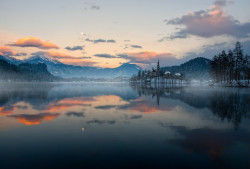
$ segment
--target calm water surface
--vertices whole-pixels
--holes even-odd
[[[235,168],[239,169],[250,168],[250,89],[217,88],[203,87],[197,86],[193,87],[141,86],[131,86],[127,84],[69,83],[46,83],[42,84],[34,83],[6,83],[0,85],[0,169],[57,168],[180,168]]]

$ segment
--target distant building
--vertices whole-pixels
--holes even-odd
[[[182,75],[179,73],[175,73],[175,76],[180,77]]]
[[[151,77],[156,77],[157,75],[157,71],[153,68],[152,67]]]
[[[166,76],[171,75],[171,72],[169,71],[167,71],[163,74]]]

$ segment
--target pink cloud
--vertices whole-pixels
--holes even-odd
[[[0,46],[0,55],[4,55],[13,56],[17,54],[16,52],[12,50],[12,48],[8,46]]]
[[[149,65],[157,63],[158,59],[163,63],[164,63],[166,67],[166,65],[170,65],[177,64],[177,63],[179,60],[180,59],[176,58],[174,54],[170,53],[160,53],[148,51],[145,51],[141,52],[137,52],[121,54],[117,55],[121,58],[127,59],[130,60],[131,63],[134,63],[142,65]]]
[[[212,6],[210,9],[197,11],[195,12],[190,12],[187,14],[180,17],[169,20],[165,20],[166,24],[171,25],[184,26],[186,27],[182,28],[177,32],[169,37],[165,37],[160,40],[161,41],[165,39],[187,38],[190,35],[201,36],[199,37],[209,38],[214,36],[227,35],[239,38],[248,37],[248,36],[250,32],[250,22],[242,23],[241,23],[232,16],[228,15],[223,9],[229,2],[225,0],[217,0]]]

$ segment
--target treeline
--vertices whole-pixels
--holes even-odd
[[[11,64],[5,61],[0,59],[0,81],[57,81],[61,80],[61,78],[53,76],[53,75],[49,73],[47,68],[46,64],[42,63],[35,64],[31,64],[25,63],[17,65]]]
[[[243,48],[240,42],[236,42],[234,50],[230,50],[226,53],[223,49],[223,51],[217,55],[215,55],[210,63],[211,69],[210,68],[210,73],[214,80],[218,83],[225,83],[232,84],[233,82],[237,82],[238,84],[243,80],[247,81],[249,85],[250,73],[250,56],[248,55],[244,55],[244,53]]]

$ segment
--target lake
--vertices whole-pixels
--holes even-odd
[[[187,87],[177,86],[139,86],[122,83],[0,83],[0,169],[57,168],[153,168],[227,168],[247,169],[250,165],[250,90],[246,88],[215,88],[204,86],[191,86]]]

